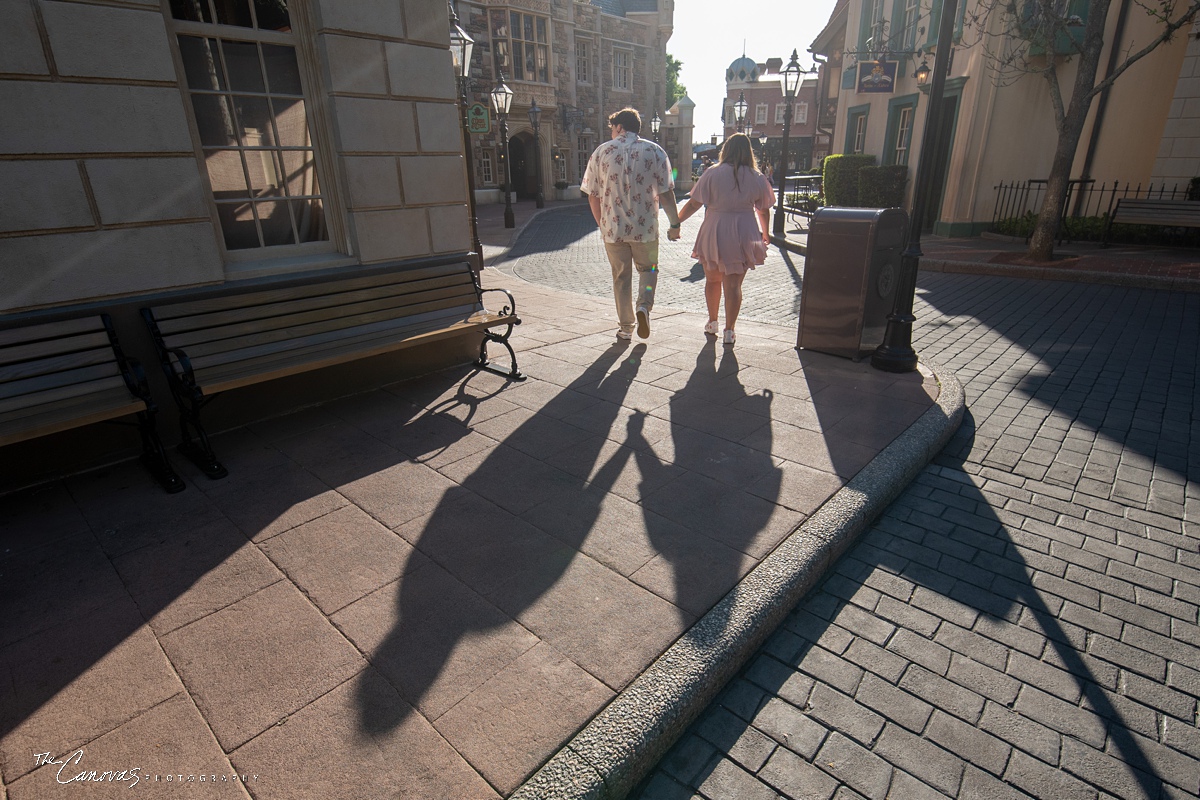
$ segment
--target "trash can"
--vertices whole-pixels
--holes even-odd
[[[797,347],[859,360],[872,352],[882,343],[888,315],[892,311],[908,224],[908,215],[901,209],[822,208],[814,215],[809,230],[801,294]]]

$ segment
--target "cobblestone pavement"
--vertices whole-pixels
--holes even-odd
[[[1200,733],[1196,727],[1200,685],[1200,401],[1200,296],[1137,289],[958,275],[923,275],[919,282],[915,344],[922,357],[952,369],[966,388],[969,414],[959,434],[789,618],[657,768],[640,793],[642,800],[808,798],[1178,798],[1200,795]],[[607,292],[605,269],[587,271],[586,240],[564,252],[526,250],[507,265],[529,280],[566,281],[571,273],[588,293]],[[771,278],[770,264],[753,276],[760,291],[794,307],[794,284]],[[659,303],[696,303],[666,280],[675,263],[665,258]],[[764,320],[762,308],[747,298],[747,316]]]

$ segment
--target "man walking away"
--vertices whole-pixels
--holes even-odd
[[[671,223],[668,239],[679,239],[680,228],[670,162],[664,150],[657,144],[639,137],[641,119],[637,109],[625,108],[610,116],[611,141],[599,146],[591,156],[581,183],[581,190],[588,194],[590,207],[599,227],[612,270],[614,294],[619,325],[617,337],[630,340],[636,323],[638,337],[645,339],[650,336],[650,318],[658,274],[658,209],[661,204]],[[635,265],[639,276],[636,314],[632,298],[632,273]]]

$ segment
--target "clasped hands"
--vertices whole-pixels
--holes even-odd
[[[678,241],[681,237],[681,229],[677,228],[668,229],[667,237],[669,241]]]

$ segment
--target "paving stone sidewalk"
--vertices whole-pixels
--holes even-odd
[[[822,354],[796,354],[791,329],[747,322],[729,350],[701,335],[702,316],[665,309],[655,313],[650,342],[616,343],[613,301],[523,283],[515,289],[524,323],[513,337],[528,381],[518,384],[461,367],[225,432],[213,444],[231,475],[211,482],[176,458],[188,490],[166,496],[135,463],[78,475],[0,501],[0,800],[55,800],[80,787],[58,783],[90,769],[124,777],[88,786],[90,796],[216,797],[292,800],[379,797],[461,800],[507,796],[877,454],[930,408],[939,387],[929,371],[897,377]],[[486,270],[487,285],[520,283]]]
[[[1182,798],[1200,795],[1200,616],[1200,295],[976,276],[922,275],[918,283],[916,345],[922,356],[952,371],[966,388],[968,416],[958,435],[792,615],[657,769],[640,793],[641,800],[828,798]]]

